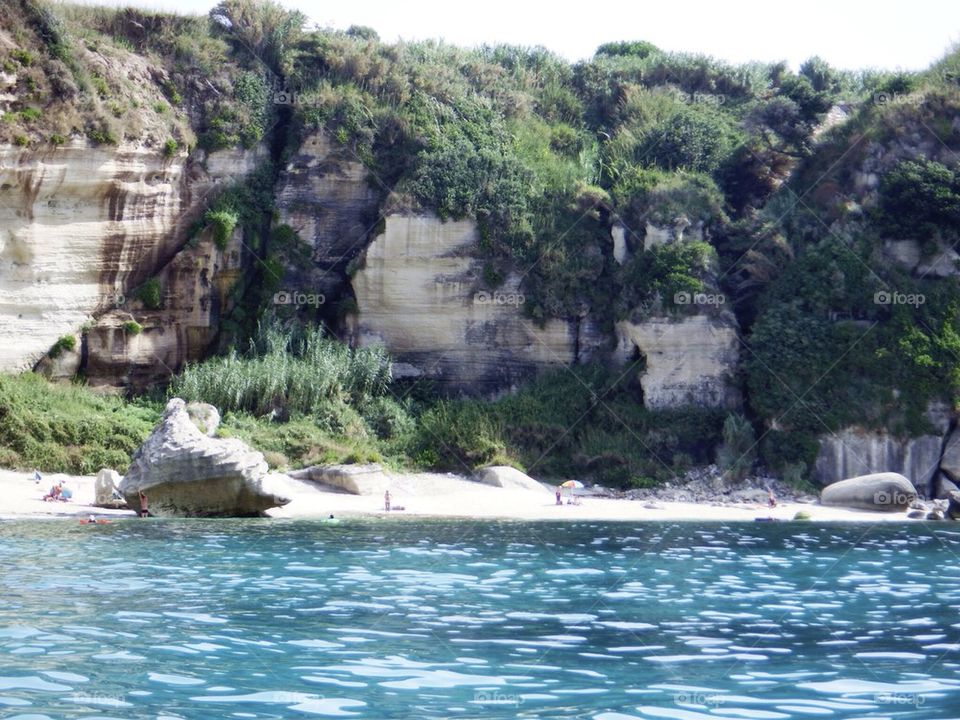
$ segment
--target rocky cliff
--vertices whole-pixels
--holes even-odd
[[[463,391],[486,395],[508,389],[542,368],[567,366],[593,358],[607,342],[590,321],[577,322],[554,319],[540,326],[523,313],[524,297],[519,273],[511,273],[498,288],[487,288],[482,280],[483,260],[477,255],[478,231],[473,220],[443,222],[431,215],[387,215],[383,232],[367,247],[361,266],[351,281],[358,308],[354,333],[360,345],[384,344],[396,359],[395,371],[397,375],[436,380],[454,392]]]
[[[928,435],[912,438],[897,438],[884,431],[870,431],[860,428],[848,428],[822,438],[814,470],[814,478],[823,484],[829,484],[848,478],[880,472],[896,472],[908,478],[922,495],[936,495],[936,490],[933,484],[939,471],[945,436]]]
[[[43,152],[7,148],[0,155],[0,222],[5,230],[0,255],[0,329],[2,368],[15,371],[41,364],[48,375],[67,378],[81,370],[91,384],[141,389],[166,379],[188,361],[201,359],[217,334],[218,324],[250,259],[237,229],[221,248],[204,232],[187,243],[188,226],[199,217],[218,186],[251,172],[266,154],[264,149],[164,157],[152,149],[130,145],[107,149],[79,141]],[[689,315],[619,323],[614,334],[599,330],[604,318],[553,319],[539,325],[524,313],[523,276],[513,271],[494,289],[484,283],[477,225],[471,220],[444,222],[427,213],[392,213],[378,220],[380,193],[370,185],[363,165],[348,149],[319,132],[309,135],[280,176],[275,193],[279,222],[293,228],[307,252],[286,266],[281,288],[291,293],[316,293],[326,302],[324,320],[341,326],[345,339],[359,345],[384,344],[396,359],[396,376],[432,379],[452,393],[493,395],[516,386],[542,369],[604,359],[617,363],[632,362],[639,351],[647,361],[640,379],[649,408],[691,404],[735,407],[739,402],[732,380],[737,360],[737,330],[732,316]],[[136,292],[147,280],[156,285],[160,303],[145,303]],[[75,347],[62,350],[56,359],[43,358],[63,336],[75,337]],[[333,301],[356,298],[345,317],[333,315]]]
[[[691,405],[736,408],[743,402],[736,376],[739,364],[740,342],[737,321],[731,312],[711,314],[698,314],[678,317],[662,315],[632,321],[626,320],[617,323],[618,347],[623,363],[635,357],[643,361],[638,379],[642,388],[645,406],[659,409]]]
[[[376,187],[367,169],[349,146],[332,141],[326,132],[316,131],[306,137],[281,174],[276,191],[276,203],[280,222],[289,225],[297,234],[306,247],[309,262],[287,262],[283,282],[284,289],[291,293],[319,294],[332,299],[342,295],[346,292],[347,267],[365,248],[379,218],[379,203],[383,188]]]
[[[216,329],[226,284],[239,272],[241,250],[236,244],[221,251],[202,241],[184,251],[188,227],[204,209],[215,187],[251,170],[262,152],[231,151],[166,158],[158,150],[141,146],[95,147],[78,138],[66,145],[42,151],[0,146],[0,370],[13,371],[33,367],[62,336],[81,336],[73,352],[86,361],[88,378],[98,384],[142,386],[166,378],[187,359],[200,357]],[[134,296],[134,289],[155,276],[161,287],[163,308],[149,311]],[[131,334],[124,324],[137,323],[144,333]]]

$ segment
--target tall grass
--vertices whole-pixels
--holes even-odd
[[[202,363],[188,366],[172,383],[170,393],[188,400],[211,403],[222,411],[247,412],[255,414],[314,415],[328,410],[331,402],[348,402],[361,405],[386,394],[391,380],[390,358],[382,348],[363,348],[354,350],[341,343],[324,337],[322,330],[315,328],[287,332],[262,326],[246,353],[210,359]]]

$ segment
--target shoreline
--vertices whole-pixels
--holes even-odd
[[[784,502],[773,508],[757,503],[704,503],[581,496],[581,504],[556,505],[553,493],[545,485],[542,493],[535,490],[499,488],[451,475],[421,473],[396,475],[391,490],[395,505],[406,509],[385,512],[382,497],[371,495],[353,495],[334,488],[291,478],[285,482],[292,500],[288,505],[267,511],[267,516],[276,519],[327,519],[331,514],[336,518],[458,519],[535,521],[678,522],[718,522],[793,521],[799,511],[810,516],[797,522],[857,522],[862,523],[919,522],[907,517],[906,512],[879,512],[822,506],[817,503]],[[103,509],[93,506],[95,476],[45,475],[38,485],[32,479],[32,473],[0,470],[0,520],[41,519],[84,519],[92,514],[99,518],[116,519],[137,516],[132,510]],[[72,502],[45,502],[41,499],[51,485],[63,479],[73,493]]]

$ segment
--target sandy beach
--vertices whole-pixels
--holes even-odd
[[[285,481],[292,503],[268,512],[271,517],[291,518],[371,516],[403,518],[446,517],[535,521],[568,520],[625,521],[753,521],[760,517],[791,521],[801,510],[814,522],[911,522],[903,512],[891,513],[872,512],[798,503],[783,503],[772,509],[760,504],[717,505],[686,502],[663,502],[583,497],[579,505],[556,505],[553,493],[545,485],[543,492],[493,487],[450,475],[422,473],[395,475],[391,491],[393,505],[405,508],[385,513],[381,496],[357,496],[306,481],[290,479]],[[130,510],[112,510],[93,507],[95,477],[57,474],[44,475],[41,484],[34,483],[31,473],[0,470],[0,518],[84,518],[92,514],[102,517],[133,516]],[[74,495],[70,502],[44,502],[42,498],[52,485],[63,479]]]

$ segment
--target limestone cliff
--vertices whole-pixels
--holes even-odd
[[[347,266],[367,245],[370,233],[379,218],[380,189],[368,181],[369,172],[348,146],[333,142],[325,131],[317,131],[307,136],[282,172],[276,191],[276,203],[280,221],[295,230],[309,251],[309,263],[287,263],[282,284],[288,293],[322,294],[326,298],[335,298],[345,291]]]
[[[102,325],[91,330],[92,371],[111,384],[122,384],[127,374],[106,356],[121,355],[128,361],[155,368],[143,380],[165,379],[171,371],[163,365],[198,352],[190,343],[206,340],[188,329],[198,322],[207,328],[217,325],[214,317],[201,318],[183,305],[202,293],[220,267],[236,268],[235,260],[181,259],[179,273],[170,265],[186,240],[186,229],[202,210],[215,186],[253,169],[258,152],[226,151],[209,157],[180,155],[168,159],[155,149],[137,145],[93,146],[77,138],[68,144],[44,150],[28,150],[7,146],[0,147],[0,369],[8,372],[32,367],[61,336],[77,333],[96,316],[108,314]],[[133,289],[166,267],[167,321],[131,314],[138,306],[127,304]],[[146,324],[147,333],[132,344],[112,331],[129,319]],[[164,347],[159,360],[154,356],[158,345]],[[160,341],[157,330],[168,336]]]
[[[507,389],[542,368],[567,366],[591,358],[606,341],[587,319],[578,322],[555,319],[540,326],[523,313],[524,300],[519,273],[511,273],[497,289],[486,288],[482,280],[483,261],[475,255],[479,231],[471,220],[443,222],[432,215],[393,214],[385,217],[384,232],[369,244],[362,265],[351,280],[359,311],[354,330],[356,341],[363,345],[384,344],[395,358],[395,375],[434,379],[454,392],[491,393]]]
[[[735,408],[742,402],[736,381],[740,343],[737,323],[732,313],[723,312],[679,316],[660,315],[634,320],[617,322],[618,350],[623,363],[634,358],[645,361],[639,374],[645,406],[652,408],[667,408],[688,405]]]

